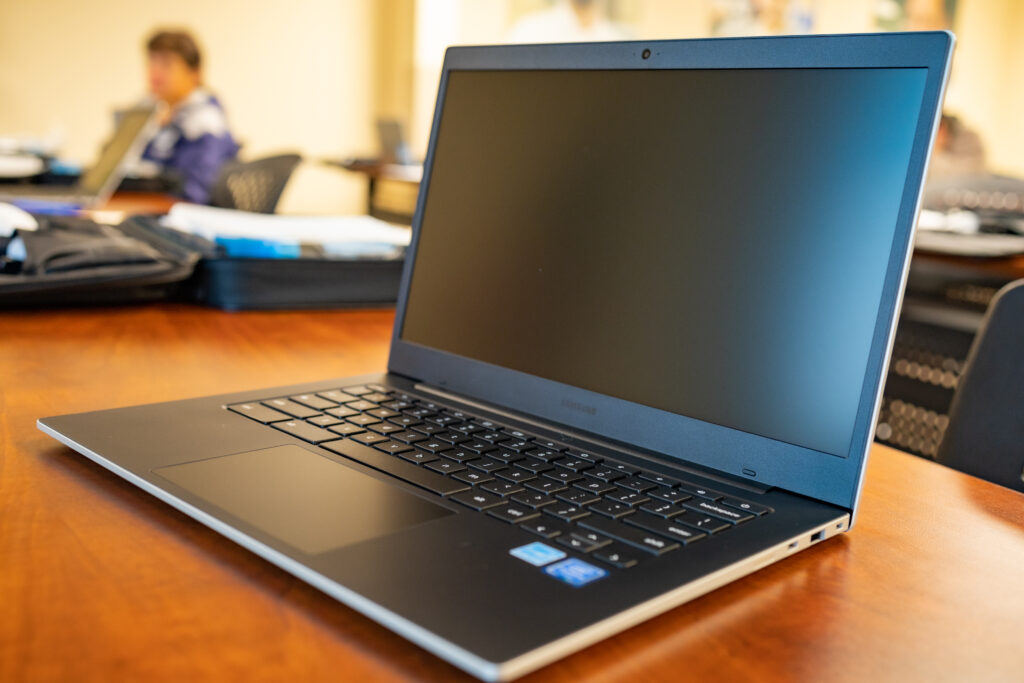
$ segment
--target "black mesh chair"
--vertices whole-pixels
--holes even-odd
[[[274,213],[281,195],[295,168],[301,160],[301,156],[297,154],[283,154],[247,162],[229,162],[224,165],[211,192],[210,205],[259,213]]]
[[[960,378],[950,409],[949,424],[935,459],[948,466],[1024,493],[1024,279],[1010,283],[1000,290],[992,300],[982,327],[971,348],[964,372]]]

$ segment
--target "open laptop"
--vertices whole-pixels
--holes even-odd
[[[386,373],[42,419],[40,429],[225,536],[448,661],[485,680],[514,678],[851,528],[909,257],[909,245],[954,39],[948,33],[450,48],[447,52]]]
[[[117,188],[129,167],[140,157],[153,130],[155,122],[154,106],[141,106],[122,111],[113,136],[101,153],[99,159],[71,186],[18,186],[15,191],[0,190],[0,200],[22,205],[26,208],[39,209],[48,205],[69,205],[77,207],[94,207],[103,204]]]

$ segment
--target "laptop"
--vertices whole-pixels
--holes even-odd
[[[76,207],[96,207],[106,202],[119,185],[129,167],[139,159],[155,125],[155,106],[142,106],[122,111],[113,136],[104,149],[96,163],[83,174],[73,186],[18,186],[15,191],[0,190],[0,200],[18,204],[34,210],[44,210],[47,206],[68,205]]]
[[[904,281],[923,177],[937,122],[954,37],[933,33],[449,48],[446,54],[386,372],[42,419],[41,430],[191,517],[445,660],[484,680],[513,679],[852,528]]]

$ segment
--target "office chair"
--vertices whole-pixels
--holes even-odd
[[[935,459],[945,465],[1024,493],[1024,278],[1007,284],[993,298],[982,327],[971,348],[964,373],[960,378],[950,409],[949,424]]]
[[[211,192],[210,205],[259,213],[274,213],[281,195],[295,168],[301,160],[301,156],[297,154],[283,154],[247,162],[229,162],[225,164]]]

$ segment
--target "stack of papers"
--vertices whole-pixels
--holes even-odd
[[[222,245],[230,257],[295,258],[311,250],[321,257],[339,259],[390,259],[401,258],[411,239],[411,230],[367,216],[296,216],[261,214],[177,202],[163,220],[165,226],[202,237]]]

